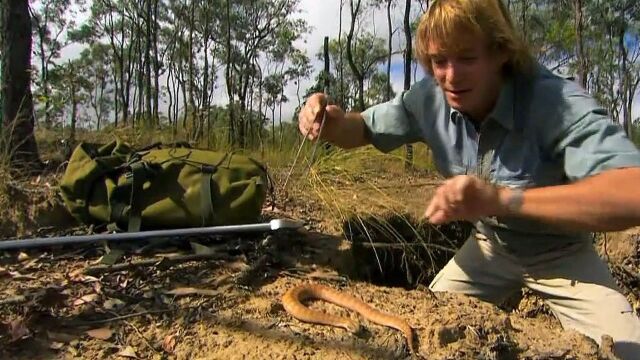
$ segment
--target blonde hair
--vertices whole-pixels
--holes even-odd
[[[514,27],[508,11],[501,0],[435,0],[421,18],[417,29],[415,46],[417,59],[428,72],[433,75],[431,60],[428,52],[430,44],[435,43],[445,52],[458,51],[461,44],[458,38],[466,32],[483,36],[487,41],[490,50],[504,51],[508,55],[508,59],[504,69],[506,73],[518,72],[524,74],[530,73],[533,65],[533,58],[529,49]]]

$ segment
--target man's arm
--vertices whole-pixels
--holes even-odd
[[[327,105],[327,96],[322,93],[316,93],[309,97],[299,114],[299,129],[302,134],[307,136],[311,140],[315,140],[319,137],[323,140],[330,142],[337,146],[345,149],[349,149],[367,145],[371,143],[370,137],[363,118],[360,113],[345,113],[339,106],[333,105]],[[320,131],[322,125],[322,133]]]
[[[437,189],[427,208],[425,215],[431,223],[440,224],[458,220],[474,221],[485,216],[508,216],[532,218],[573,231],[616,231],[640,225],[640,166],[606,171],[571,184],[528,189],[521,192],[508,188],[499,188],[474,176],[461,175],[450,179]]]
[[[300,132],[311,140],[315,140],[319,137],[332,143],[339,147],[348,149],[371,144],[383,152],[388,152],[402,145],[424,140],[422,128],[417,119],[428,127],[424,122],[431,122],[439,117],[444,106],[444,98],[434,82],[425,79],[415,84],[409,91],[401,92],[392,100],[372,106],[362,112],[345,113],[338,105],[327,105],[327,96],[321,93],[317,93],[310,96],[301,110],[298,118]],[[324,118],[324,126],[320,135],[320,128]]]
[[[371,144],[370,136],[361,113],[352,112],[344,114],[344,119],[341,121],[328,121],[325,125],[321,138],[344,149],[350,149]]]
[[[630,168],[609,170],[571,184],[530,189],[523,192],[521,205],[510,208],[509,203],[513,201],[514,191],[506,188],[499,189],[499,205],[498,215],[519,216],[533,218],[572,230],[595,231],[616,231],[640,225],[640,168]]]

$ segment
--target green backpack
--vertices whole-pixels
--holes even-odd
[[[193,149],[184,143],[167,148],[157,144],[137,152],[121,141],[114,141],[105,145],[82,143],[74,150],[60,184],[61,194],[68,209],[75,218],[82,222],[90,224],[115,224],[119,228],[134,231],[151,229],[180,228],[253,223],[258,222],[270,183],[265,166],[247,156],[236,154]]]

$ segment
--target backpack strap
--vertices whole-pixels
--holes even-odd
[[[201,168],[203,175],[201,178],[201,198],[202,226],[213,225],[214,215],[212,191],[213,176],[217,170],[217,166],[206,165],[202,165]]]
[[[147,162],[141,161],[135,152],[130,158],[126,166],[127,170],[125,174],[125,183],[120,185],[112,192],[110,200],[110,209],[111,207],[110,221],[112,225],[117,227],[117,222],[127,219],[127,232],[134,232],[140,231],[142,223],[142,218],[141,214],[143,205],[139,199],[143,190],[143,186],[146,181],[154,172]]]
[[[128,232],[135,232],[140,231],[142,219],[141,218],[141,205],[138,198],[141,194],[143,189],[143,185],[147,178],[147,164],[141,161],[131,164],[131,170],[130,174],[131,182],[131,189],[129,205],[128,228]]]

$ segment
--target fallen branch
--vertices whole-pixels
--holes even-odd
[[[80,321],[73,321],[65,322],[64,325],[69,326],[88,326],[92,325],[108,323],[116,321],[124,320],[130,318],[150,314],[156,314],[170,312],[174,310],[168,309],[163,310],[152,310],[135,313],[118,316],[110,318],[96,320]]]
[[[157,354],[160,353],[149,341],[145,335],[134,325],[128,321],[124,320],[125,324],[134,329],[135,331],[143,341],[151,350]],[[110,311],[111,314],[120,316],[117,313]]]
[[[89,267],[84,270],[84,274],[91,275],[97,275],[105,273],[127,270],[139,267],[152,266],[156,266],[169,267],[181,263],[192,261],[204,261],[227,260],[232,261],[237,259],[237,257],[221,253],[216,253],[212,254],[198,254],[182,255],[171,257],[156,258],[129,262],[120,264],[110,265],[100,265]]]

